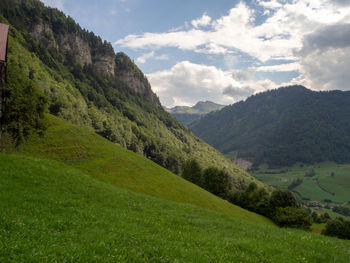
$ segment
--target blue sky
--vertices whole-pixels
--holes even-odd
[[[128,54],[148,77],[153,89],[160,98],[162,104],[169,107],[177,105],[192,105],[201,100],[209,100],[224,104],[230,104],[262,91],[292,84],[301,84],[314,90],[349,89],[350,45],[350,0],[224,0],[101,0],[97,1],[87,0],[42,0],[45,4],[59,8],[72,17],[83,27],[93,32],[112,43],[116,51],[122,51]]]

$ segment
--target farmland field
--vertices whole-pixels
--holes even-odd
[[[298,164],[291,167],[285,167],[277,169],[269,169],[265,166],[260,167],[252,173],[254,176],[263,182],[274,187],[287,188],[298,179],[303,181],[298,185],[292,189],[300,199],[305,202],[310,201],[319,201],[324,204],[326,199],[327,201],[339,205],[347,206],[350,199],[350,166],[328,162],[314,165],[308,165]],[[310,176],[313,170],[314,174]]]

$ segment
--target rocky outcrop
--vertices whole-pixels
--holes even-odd
[[[87,65],[93,65],[101,74],[108,75],[114,75],[115,71],[115,55],[113,51],[107,54],[103,52],[99,52],[99,49],[95,47],[94,53],[86,40],[82,39],[79,35],[73,33],[59,34],[55,34],[49,24],[40,23],[40,24],[35,25],[31,31],[31,35],[41,44],[46,47],[55,49],[69,56],[72,56],[73,59],[82,66]]]
[[[138,78],[132,71],[126,72],[119,72],[117,76],[124,83],[135,93],[140,96],[143,97],[154,104],[160,107],[161,105],[159,99],[156,95],[152,90],[150,85],[148,81],[145,77],[142,79]]]
[[[79,34],[71,33],[54,33],[50,25],[48,24],[41,23],[34,26],[30,34],[41,44],[46,47],[53,48],[67,56],[67,60],[71,58],[82,66],[91,65],[103,75],[111,76],[115,76],[127,86],[131,91],[158,106],[161,107],[159,99],[153,91],[147,79],[138,67],[132,62],[128,56],[123,53],[118,53],[116,56],[113,49],[107,42],[103,43],[98,41],[89,46],[88,41],[84,40]]]
[[[82,39],[78,36],[74,34],[67,34],[63,35],[59,35],[58,40],[60,49],[61,49],[65,52],[67,52],[73,56],[74,56],[74,58],[81,66],[88,65],[92,64],[91,50],[87,42]]]
[[[58,45],[55,39],[53,32],[51,28],[48,24],[44,24],[40,23],[40,24],[35,25],[31,33],[32,36],[40,43],[44,46],[50,48],[52,48],[58,50]]]
[[[101,56],[94,56],[93,59],[93,63],[95,67],[101,74],[108,75],[114,75],[115,67],[115,56],[99,55]]]
[[[116,61],[115,65],[116,65],[115,75],[125,84],[136,94],[142,97],[151,102],[159,107],[162,107],[158,97],[153,92],[149,83],[147,79],[141,71],[131,60],[128,56],[123,53],[118,53],[116,56]]]

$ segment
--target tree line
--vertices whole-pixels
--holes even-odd
[[[215,195],[224,199],[234,204],[253,212],[263,215],[271,219],[278,225],[282,227],[291,227],[309,230],[312,223],[311,217],[306,210],[302,209],[300,204],[294,196],[289,190],[276,189],[270,194],[264,187],[259,187],[254,183],[250,183],[248,187],[244,190],[238,191],[233,191],[230,176],[225,170],[214,167],[210,167],[203,169],[195,159],[191,159],[184,163],[182,171],[182,177],[187,180],[201,187]]]

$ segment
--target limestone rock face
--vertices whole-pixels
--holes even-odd
[[[135,93],[140,96],[145,98],[149,101],[158,106],[161,107],[161,105],[158,97],[154,94],[148,81],[145,77],[142,79],[138,78],[132,71],[124,71],[126,72],[122,72],[118,73],[118,78],[123,82]]]
[[[32,36],[39,42],[44,46],[58,50],[58,45],[55,39],[54,34],[50,26],[49,25],[40,23],[40,24],[35,25],[31,33]]]
[[[81,66],[88,65],[92,64],[91,50],[87,42],[82,39],[78,36],[74,34],[64,34],[66,35],[61,35],[57,38],[59,38],[59,47],[65,52],[67,52],[72,55],[75,59]]]
[[[101,56],[97,56],[93,57],[93,63],[97,70],[101,73],[105,75],[114,75],[115,67],[115,56],[113,56],[99,55]]]
[[[40,23],[33,27],[31,34],[40,44],[46,47],[55,49],[66,56],[66,59],[72,59],[82,66],[91,65],[102,74],[106,76],[115,76],[121,81],[133,92],[137,95],[144,98],[159,107],[162,107],[159,99],[152,90],[150,84],[145,76],[129,57],[123,53],[115,54],[112,47],[106,42],[98,42],[91,45],[78,34],[66,32],[54,32],[50,24]]]
[[[147,79],[142,72],[134,63],[128,56],[123,53],[118,53],[116,56],[116,66],[115,75],[124,83],[136,94],[146,99],[161,108],[161,104],[158,97],[156,95],[152,90],[150,85]]]

